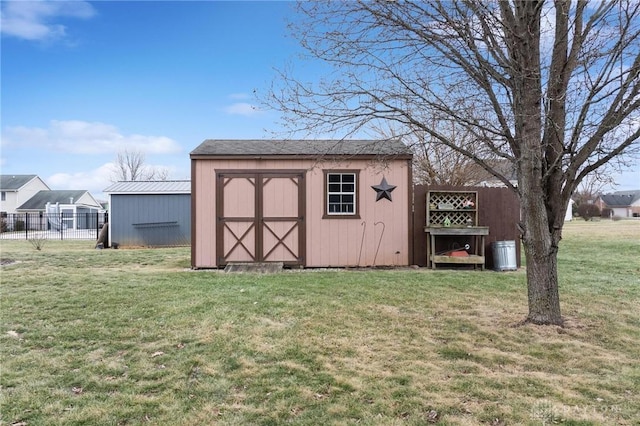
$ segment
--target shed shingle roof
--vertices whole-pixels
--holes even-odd
[[[104,192],[113,194],[118,193],[135,193],[139,194],[162,193],[176,193],[189,194],[191,191],[191,182],[188,180],[168,180],[166,181],[125,181],[117,182],[104,189]]]
[[[310,157],[361,156],[398,156],[408,158],[412,156],[411,150],[398,139],[378,140],[217,140],[209,139],[202,143],[190,153],[191,157],[206,156],[222,156],[226,157],[261,156]]]
[[[36,175],[6,175],[2,174],[4,175],[0,175],[0,189],[4,191],[14,191],[19,189],[38,176]]]

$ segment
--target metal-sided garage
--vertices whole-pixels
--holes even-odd
[[[114,183],[103,191],[108,194],[109,202],[109,241],[122,247],[131,246],[148,246],[152,247],[190,245],[191,236],[191,182],[187,180],[173,180],[171,181],[131,181]]]

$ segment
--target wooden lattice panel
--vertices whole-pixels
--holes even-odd
[[[477,226],[477,192],[469,191],[429,191],[427,199],[427,226],[444,226],[448,218],[451,226]],[[469,202],[472,203],[472,207],[468,206]]]
[[[467,200],[471,200],[475,203],[477,197],[475,192],[433,192],[431,196],[430,203],[434,203],[437,210],[439,205],[445,204],[452,206],[449,208],[445,208],[448,210],[460,210],[464,208],[463,203]]]
[[[448,218],[450,222],[450,226],[475,226],[475,211],[458,212],[438,211],[431,212],[429,227],[430,226],[443,226],[447,218]]]

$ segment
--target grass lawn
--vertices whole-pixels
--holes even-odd
[[[413,269],[356,271],[340,270],[289,271],[272,275],[237,274],[189,270],[189,249],[94,250],[92,242],[50,241],[38,252],[26,241],[0,241],[2,258],[18,261],[1,267],[0,344],[0,425],[72,425],[329,424],[412,425],[431,424],[474,425],[608,424],[637,425],[640,419],[640,221],[567,223],[559,256],[562,305],[566,328],[517,325],[527,314],[525,272],[464,271]]]

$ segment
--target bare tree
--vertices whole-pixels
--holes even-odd
[[[374,133],[381,139],[400,139],[411,148],[414,154],[413,165],[413,179],[415,184],[460,186],[469,185],[477,185],[491,177],[483,168],[479,167],[473,159],[448,146],[441,143],[431,135],[418,128],[414,129],[400,137],[396,131],[392,128],[385,129],[374,125]],[[473,136],[467,132],[464,126],[459,126],[454,122],[432,120],[431,127],[448,136],[452,142],[479,157],[484,157],[480,150],[484,147]],[[490,163],[491,153],[487,153],[485,160]]]
[[[606,171],[603,173],[594,173],[585,177],[577,187],[572,197],[577,207],[587,204],[594,204],[598,197],[603,193],[605,188],[613,186],[614,184],[610,171]]]
[[[169,175],[168,169],[161,167],[146,165],[146,157],[143,151],[132,149],[133,150],[125,149],[117,153],[112,178],[113,182],[120,181],[162,180],[167,180]]]
[[[475,162],[468,157],[462,155],[446,146],[436,142],[428,135],[419,143],[413,144],[414,158],[413,176],[415,184],[438,185],[452,185],[456,186],[473,185],[479,181],[479,170],[476,166]]]
[[[637,154],[640,131],[640,28],[639,15],[640,1],[626,0],[590,4],[583,0],[527,1],[516,0],[496,2],[460,1],[394,2],[390,1],[300,2],[298,7],[304,18],[292,25],[292,34],[299,39],[310,58],[324,60],[325,78],[315,85],[296,77],[294,68],[281,72],[266,102],[284,113],[285,122],[293,133],[332,133],[347,137],[382,121],[391,121],[408,132],[418,129],[442,144],[470,158],[517,193],[521,203],[521,233],[527,262],[528,322],[539,324],[562,324],[558,287],[557,254],[566,210],[571,194],[585,177],[624,155]],[[453,141],[450,135],[429,125],[433,116],[455,121],[484,145],[484,151],[513,163],[519,179],[516,186],[482,157]]]

